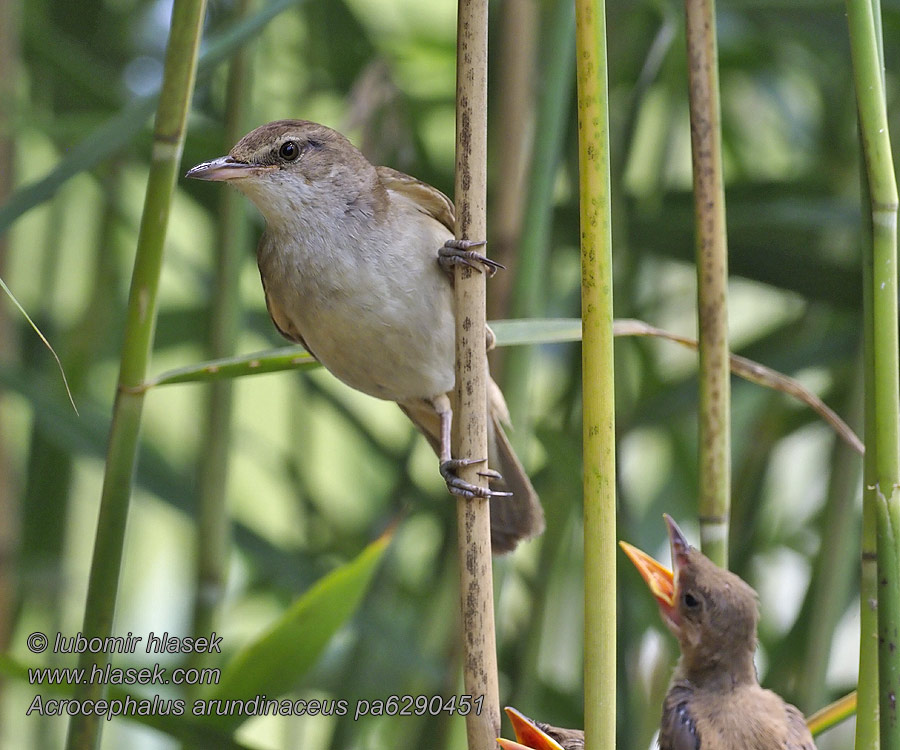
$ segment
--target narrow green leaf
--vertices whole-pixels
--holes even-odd
[[[849,718],[856,713],[857,705],[857,691],[852,691],[831,704],[823,708],[807,718],[806,722],[812,734],[816,736]]]
[[[155,109],[158,93],[131,102],[101,125],[83,140],[67,150],[67,155],[44,177],[15,191],[6,203],[0,206],[0,233],[5,232],[14,220],[29,210],[52,197],[67,180],[79,173],[89,169],[126,146],[144,127]]]
[[[159,376],[146,382],[140,390],[146,391],[155,386],[194,382],[212,382],[217,380],[296,369],[310,369],[321,366],[302,346],[288,346],[264,351],[209,361],[167,371]]]
[[[513,346],[533,344],[537,345],[581,341],[581,320],[577,318],[561,318],[559,319],[515,319],[489,322],[489,326],[495,334],[497,346]]]
[[[287,346],[238,356],[203,362],[167,371],[143,384],[142,390],[148,390],[156,386],[195,382],[212,382],[216,380],[297,369],[311,369],[321,365],[301,346]],[[498,346],[512,346],[526,344],[546,344],[579,341],[581,337],[581,323],[579,319],[528,319],[524,320],[504,320],[490,323]]]
[[[367,546],[356,558],[333,571],[321,579],[292,605],[283,616],[258,638],[241,649],[223,669],[221,678],[209,698],[225,701],[254,699],[259,694],[275,699],[297,685],[321,654],[332,637],[355,611],[368,587],[391,537],[389,532]],[[209,717],[216,725],[233,728],[242,722],[241,712],[228,712],[228,715]]]

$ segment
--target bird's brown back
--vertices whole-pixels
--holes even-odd
[[[665,699],[659,739],[659,750],[815,750],[813,739],[799,710],[784,701],[776,694],[757,685],[742,685],[726,692],[698,690],[686,680],[674,682]]]

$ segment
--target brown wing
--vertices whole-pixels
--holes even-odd
[[[291,341],[300,344],[314,357],[315,357],[299,331],[275,300],[273,296],[268,293],[265,276],[261,271],[260,276],[267,308],[271,319],[276,328],[282,336]],[[260,245],[267,241],[267,235],[264,233],[260,240]]]
[[[378,176],[385,188],[402,194],[407,197],[418,207],[421,212],[434,218],[446,227],[451,233],[455,233],[455,211],[452,201],[440,191],[433,187],[408,175],[388,167],[380,166],[375,168]]]
[[[684,683],[676,682],[669,691],[663,705],[663,712],[658,743],[660,750],[701,750],[701,740],[695,721],[690,712],[689,701],[692,695],[692,689]]]

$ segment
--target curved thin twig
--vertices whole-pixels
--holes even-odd
[[[764,365],[736,354],[730,354],[730,372],[749,381],[790,395],[805,403],[824,419],[856,452],[861,455],[866,451],[863,442],[842,418],[811,391],[796,380]],[[697,351],[698,343],[695,339],[666,331],[636,319],[621,319],[614,322],[614,336],[648,336],[666,339]]]

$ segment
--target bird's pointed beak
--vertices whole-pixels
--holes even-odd
[[[620,546],[637,569],[657,601],[661,613],[668,626],[674,630],[678,628],[677,609],[675,605],[676,599],[676,586],[675,577],[672,572],[649,555],[624,541],[619,541]]]
[[[518,741],[514,741],[498,738],[497,742],[503,750],[563,750],[562,746],[536,726],[530,719],[513,707],[506,707],[505,711],[511,722]]]
[[[667,527],[670,543],[671,554],[676,580],[678,571],[687,561],[691,547],[685,536],[672,517],[667,514],[663,514]]]
[[[226,156],[202,163],[190,169],[185,176],[191,178],[212,181],[227,181],[254,176],[273,168],[267,165],[257,165],[236,161],[230,156]]]

